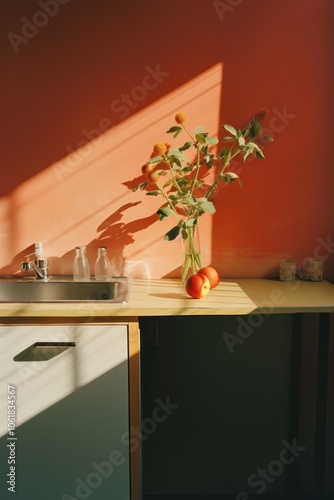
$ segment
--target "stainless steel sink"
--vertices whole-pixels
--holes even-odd
[[[2,276],[0,279],[0,303],[7,302],[96,302],[104,301],[110,303],[127,303],[130,292],[130,279],[123,277],[119,277],[106,281],[98,281],[92,280],[79,282],[74,280],[70,277],[56,276],[50,277],[48,281],[39,280],[29,277],[18,278],[14,276]]]

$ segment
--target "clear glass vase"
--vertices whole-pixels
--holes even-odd
[[[185,283],[190,275],[196,274],[200,270],[202,266],[201,261],[200,244],[199,231],[198,224],[195,225],[182,230],[182,281]]]

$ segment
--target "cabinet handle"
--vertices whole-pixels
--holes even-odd
[[[16,355],[13,359],[14,361],[23,362],[47,361],[61,354],[70,348],[75,346],[75,342],[36,342]]]

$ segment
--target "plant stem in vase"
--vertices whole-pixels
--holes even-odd
[[[199,238],[199,232],[198,225],[193,225],[182,230],[182,281],[185,283],[188,277],[192,275],[197,273],[202,267],[201,262],[200,243]]]

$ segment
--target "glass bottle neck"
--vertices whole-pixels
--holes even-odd
[[[78,254],[79,255],[87,253],[86,252],[86,248],[84,247],[77,247],[75,248],[76,254]]]

